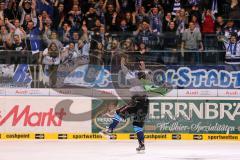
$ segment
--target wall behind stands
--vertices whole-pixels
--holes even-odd
[[[0,140],[9,140],[58,139],[99,140],[107,139],[98,134],[99,131],[109,124],[114,113],[114,109],[125,102],[121,100],[107,99],[109,98],[101,99],[82,97],[73,97],[55,96],[51,97],[45,96],[0,96]],[[146,139],[153,140],[240,140],[240,123],[239,119],[240,113],[240,98],[206,97],[160,97],[158,98],[151,98],[149,108],[149,114],[146,120],[145,129],[146,133]],[[128,119],[121,122],[117,129],[115,135],[109,138],[115,140],[120,140],[137,139],[132,129],[131,120]]]

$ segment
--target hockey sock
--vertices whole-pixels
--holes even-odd
[[[143,128],[136,126],[134,126],[134,131],[136,132],[138,141],[140,145],[143,145],[144,143],[144,137]]]
[[[112,123],[110,124],[109,129],[114,130],[118,124],[121,120],[121,117],[117,114],[116,113],[113,119],[112,118]]]

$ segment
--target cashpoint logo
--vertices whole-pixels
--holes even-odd
[[[32,111],[30,105],[27,106],[22,109],[21,110],[19,105],[15,105],[10,111],[5,114],[2,114],[4,113],[0,111],[0,126],[2,126],[5,124],[10,122],[12,126],[15,126],[20,125],[26,127],[26,126],[35,127],[41,127],[60,126],[58,127],[62,126],[62,120],[66,114],[66,113],[63,108],[58,112],[54,112],[54,108],[49,108],[49,110],[45,112],[40,112]]]

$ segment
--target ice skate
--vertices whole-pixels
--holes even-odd
[[[111,129],[107,128],[99,132],[99,134],[110,139],[113,135],[112,136],[113,131]]]
[[[145,151],[145,145],[144,144],[140,144],[139,147],[136,148],[136,151],[140,152],[141,151]]]

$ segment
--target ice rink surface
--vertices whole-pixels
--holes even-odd
[[[0,160],[240,160],[240,142],[227,142],[193,141],[146,141],[146,149],[145,153],[138,153],[134,150],[137,146],[137,141],[0,141]]]

